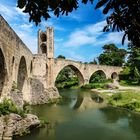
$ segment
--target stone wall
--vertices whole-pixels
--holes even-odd
[[[31,104],[39,104],[48,102],[50,99],[59,97],[58,91],[55,87],[55,81],[59,73],[64,67],[69,66],[73,69],[79,78],[80,85],[89,83],[90,78],[93,73],[99,70],[103,71],[107,78],[111,78],[113,73],[118,75],[122,69],[121,67],[105,66],[101,65],[85,64],[81,62],[63,59],[54,59],[54,35],[53,28],[47,27],[46,32],[39,31],[38,38],[38,54],[34,55],[22,41],[8,24],[1,15],[0,18],[0,101],[5,98],[14,97],[9,95],[14,93],[11,92],[13,85],[16,85],[16,89],[22,94],[23,99]],[[41,48],[43,43],[45,44],[45,48]]]
[[[14,80],[17,84],[17,78],[19,74],[18,72],[20,60],[21,60],[21,57],[24,57],[26,62],[26,66],[27,72],[28,77],[30,77],[30,66],[33,56],[33,55],[31,52],[18,36],[16,34],[8,24],[3,18],[4,17],[0,16],[0,51],[4,57],[4,61],[2,61],[2,58],[0,58],[0,62],[4,62],[4,68],[3,76],[5,77],[3,81],[3,85],[1,84],[3,87],[1,93],[1,99],[7,97],[8,94],[10,93],[13,82]],[[28,89],[26,90],[27,94],[25,95],[27,99],[28,97],[29,91]],[[3,64],[2,64],[0,64],[2,68]],[[2,79],[0,81],[2,83],[1,81]]]

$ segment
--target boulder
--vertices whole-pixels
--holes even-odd
[[[25,118],[22,117],[17,114],[15,114],[11,113],[11,114],[0,117],[0,140],[12,140],[12,137],[16,135],[23,135],[25,133],[29,132],[31,129],[36,127],[39,126],[40,122],[37,116],[36,115],[28,114],[27,114]]]
[[[32,97],[31,104],[33,105],[42,104],[49,103],[50,100],[56,99],[60,97],[58,90],[56,87],[52,87],[48,88],[43,90],[45,91],[41,92],[38,92],[40,93],[34,92],[32,93]]]
[[[106,83],[106,88],[109,89],[118,89],[118,86],[116,84],[112,83],[108,83],[107,85]]]

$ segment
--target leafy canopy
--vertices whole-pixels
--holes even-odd
[[[99,55],[98,60],[99,64],[104,65],[118,66],[122,66],[125,61],[125,57],[127,53],[128,52],[124,49],[119,49],[113,44],[108,44],[110,45],[105,45],[103,46],[103,50],[104,50],[102,54]]]
[[[95,9],[99,9],[97,8],[103,7],[103,14],[108,14],[107,19],[107,24],[104,29],[104,31],[111,31],[109,30],[115,31],[115,30],[124,32],[124,35],[122,39],[122,44],[124,44],[125,37],[127,36],[129,41],[132,41],[135,46],[138,47],[140,46],[140,0],[98,0]],[[46,20],[51,17],[50,14],[52,13],[57,17],[59,17],[60,13],[62,15],[67,15],[73,11],[73,10],[78,8],[80,2],[87,4],[87,2],[91,2],[92,5],[94,0],[46,0],[17,0],[18,2],[17,6],[22,9],[22,7],[26,9],[22,12],[28,13],[30,17],[29,19],[30,23],[32,21],[36,23],[37,26],[41,21],[42,16]]]
[[[62,55],[59,55],[57,58],[65,59],[66,57]]]

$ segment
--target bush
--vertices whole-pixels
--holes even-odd
[[[93,89],[97,88],[106,89],[106,83],[91,83],[81,86],[81,88],[86,89]]]
[[[10,99],[6,99],[1,103],[0,104],[0,116],[3,115],[7,115],[11,113],[15,113],[20,115],[20,116],[24,117],[25,115],[24,111],[16,106]]]
[[[139,83],[136,81],[125,80],[121,80],[120,83],[120,85],[125,86],[136,86],[140,85],[140,83]]]

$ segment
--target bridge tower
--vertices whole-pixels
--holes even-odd
[[[46,31],[44,32],[41,30],[38,31],[38,53],[41,54],[46,54],[47,58],[54,58],[54,32],[53,27],[46,27]]]
[[[46,72],[47,70],[46,77],[46,83],[47,83],[46,87],[51,87],[53,84],[53,80],[52,82],[53,76],[53,72],[54,56],[54,31],[53,27],[46,27],[46,31],[44,32],[40,30],[38,32],[38,54],[45,54],[47,59],[46,60],[46,64],[43,66],[46,66]]]

